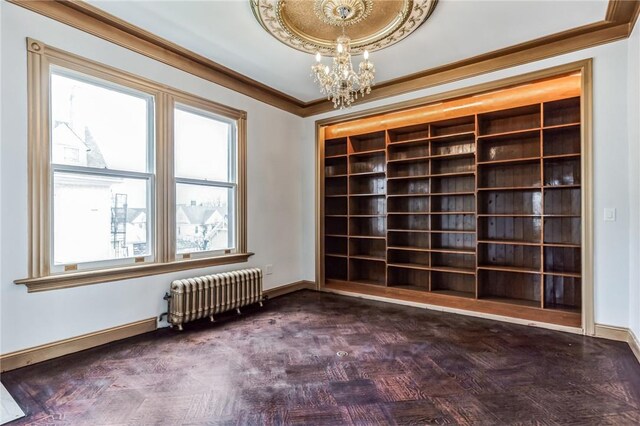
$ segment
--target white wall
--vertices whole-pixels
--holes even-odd
[[[629,232],[630,242],[629,251],[630,255],[629,262],[629,316],[629,327],[639,339],[640,337],[640,25],[636,25],[631,37],[628,41],[628,109],[629,160],[629,173],[630,227]]]
[[[0,263],[1,321],[0,353],[5,353],[156,316],[167,309],[162,297],[173,279],[241,267],[273,265],[273,274],[265,277],[265,289],[301,280],[301,255],[302,206],[301,165],[295,160],[301,157],[300,140],[302,120],[295,116],[152,60],[9,3],[1,1],[2,114],[0,161],[1,180],[0,185],[2,255]],[[247,264],[229,265],[224,267],[182,272],[70,289],[28,294],[25,286],[14,285],[13,280],[27,276],[27,78],[26,37],[31,37],[53,46],[145,77],[159,82],[248,112],[248,249],[256,253]]]
[[[265,277],[265,289],[305,279],[315,280],[315,121],[337,113],[301,119],[246,97],[0,0],[0,64],[2,101],[0,105],[0,236],[0,353],[5,353],[155,316],[166,310],[162,297],[172,279],[246,266],[274,265],[274,274]],[[33,37],[51,45],[248,112],[248,175],[249,249],[257,254],[246,264],[182,272],[70,289],[28,294],[25,287],[13,284],[13,280],[27,275],[27,124],[26,37]],[[640,336],[640,273],[637,265],[640,260],[640,200],[638,104],[638,31],[636,27],[634,38],[550,59],[354,107],[352,112],[474,85],[590,57],[594,58],[595,253],[596,319],[598,323],[625,327],[631,325]],[[618,208],[618,222],[602,222],[604,206]]]
[[[348,112],[353,112],[496,80],[587,58],[594,57],[594,135],[595,253],[595,314],[597,323],[627,327],[629,316],[629,231],[629,205],[627,123],[627,40],[613,43],[464,80],[354,107]],[[314,186],[315,120],[341,114],[333,112],[305,119],[302,159],[305,172],[303,185],[304,209],[303,225],[305,230],[303,251],[304,279],[313,279],[315,275],[314,254],[315,231],[313,190]],[[617,222],[602,222],[604,207],[617,207]],[[386,66],[382,62],[379,67]]]

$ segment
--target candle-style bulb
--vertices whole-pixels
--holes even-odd
[[[337,51],[340,53],[344,52],[343,51],[343,45],[340,43],[338,43],[337,47]]]
[[[365,50],[363,55],[365,60],[368,60],[369,56],[369,54],[368,50]]]
[[[317,52],[315,56],[315,58],[318,63],[321,62],[322,57],[321,56],[320,52]]]

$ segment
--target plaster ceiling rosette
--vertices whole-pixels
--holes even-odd
[[[351,40],[351,52],[357,54],[365,50],[376,51],[392,45],[402,40],[422,25],[429,18],[435,7],[438,0],[250,0],[254,15],[263,28],[280,41],[289,46],[301,51],[313,54],[319,52],[325,56],[334,56],[336,38],[344,32]]]

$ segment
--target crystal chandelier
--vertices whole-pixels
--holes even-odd
[[[358,97],[359,93],[361,97],[371,92],[371,87],[374,83],[375,67],[368,59],[370,54],[365,50],[363,56],[363,60],[359,65],[358,74],[354,71],[351,59],[351,53],[350,38],[344,34],[344,24],[342,30],[342,35],[337,38],[336,45],[336,51],[333,58],[332,67],[322,65],[322,58],[319,51],[316,55],[316,63],[312,67],[313,79],[320,87],[320,91],[327,96],[327,99],[332,101],[335,108],[343,109],[350,106]],[[339,15],[344,20],[351,14],[351,10],[346,6],[341,6],[338,10]]]

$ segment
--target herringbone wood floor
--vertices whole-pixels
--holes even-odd
[[[163,330],[10,372],[2,376],[3,383],[29,415],[14,424],[80,425],[321,424],[517,424],[640,424],[640,367],[626,344],[408,307],[304,291],[269,301],[267,306],[216,324],[190,324],[183,333]],[[336,357],[339,350],[348,351],[348,356]]]

